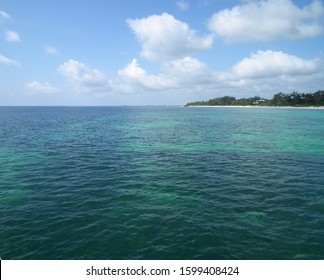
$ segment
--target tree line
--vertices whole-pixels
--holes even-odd
[[[185,106],[290,106],[295,107],[320,106],[324,106],[324,93],[323,89],[313,93],[300,93],[295,91],[291,93],[287,94],[281,92],[274,95],[272,99],[268,99],[262,98],[258,96],[247,98],[242,98],[238,99],[232,96],[225,96],[208,100],[209,101],[199,101],[187,103]]]

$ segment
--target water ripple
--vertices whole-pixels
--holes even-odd
[[[201,109],[171,108],[2,108],[0,110],[0,223],[1,257],[8,259],[324,259],[324,172],[324,137],[322,112],[297,110]],[[296,117],[300,121],[295,125]]]

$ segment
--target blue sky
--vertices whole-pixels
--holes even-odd
[[[190,101],[203,100],[226,95],[241,97],[261,96],[267,98],[278,92],[313,92],[324,88],[324,2],[319,0],[225,0],[88,0],[28,0],[0,0],[0,105],[183,105]]]

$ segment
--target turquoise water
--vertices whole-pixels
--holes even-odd
[[[268,108],[202,108],[154,107],[0,107],[0,255],[6,259],[324,259],[324,111]]]

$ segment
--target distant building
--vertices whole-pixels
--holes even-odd
[[[255,105],[257,105],[266,101],[265,99],[260,99],[255,101],[252,103]]]

